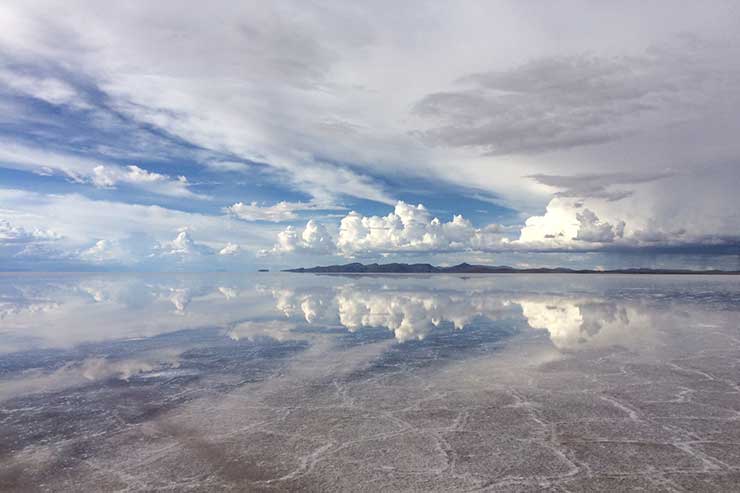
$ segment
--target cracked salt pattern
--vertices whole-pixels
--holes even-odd
[[[733,277],[668,276],[482,275],[465,276],[157,275],[7,275],[0,277],[0,491],[150,491],[154,490],[325,491],[740,491],[740,279]]]

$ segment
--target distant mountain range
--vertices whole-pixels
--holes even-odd
[[[740,271],[702,270],[637,268],[608,270],[573,269],[565,268],[530,268],[520,269],[507,266],[497,266],[475,265],[464,263],[449,267],[441,267],[424,263],[408,264],[404,263],[374,264],[351,263],[342,265],[320,266],[309,268],[284,269],[284,272],[311,273],[349,273],[354,274],[369,273],[373,274],[378,273],[398,274],[419,273],[437,274],[442,273],[467,274],[487,273],[498,274],[514,274],[518,273],[531,274],[556,274],[560,273],[575,274],[691,274],[714,275],[739,275]]]

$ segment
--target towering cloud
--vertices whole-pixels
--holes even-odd
[[[504,228],[494,225],[481,229],[473,227],[472,223],[461,215],[454,215],[452,221],[442,222],[438,217],[433,217],[423,204],[414,206],[398,200],[393,211],[385,216],[364,216],[354,210],[340,220],[338,237],[335,244],[324,227],[313,221],[309,221],[302,233],[291,227],[278,234],[278,240],[273,252],[298,252],[325,253],[334,252],[347,257],[358,255],[377,255],[410,252],[433,253],[496,249],[501,244]]]
[[[564,198],[557,198],[552,200],[543,216],[535,216],[528,218],[519,238],[514,244],[524,248],[529,247],[542,249],[568,247],[584,249],[590,249],[599,248],[600,244],[609,244],[623,238],[626,224],[622,219],[614,224],[600,220],[596,213],[585,207],[579,200]]]
[[[274,253],[291,253],[295,252],[302,253],[327,254],[331,253],[336,249],[332,238],[324,226],[313,220],[309,220],[304,229],[300,232],[291,226],[282,232],[278,234],[277,242],[272,251]]]
[[[455,215],[451,221],[443,222],[432,216],[422,204],[414,206],[398,201],[393,212],[384,217],[376,216],[365,216],[353,211],[341,220],[337,247],[343,254],[400,252],[407,251],[450,251],[471,249],[481,241],[482,232],[474,228],[471,223],[460,215]]]

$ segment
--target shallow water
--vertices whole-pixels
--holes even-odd
[[[0,490],[110,490],[195,489],[350,491],[410,490],[573,491],[614,490],[679,491],[737,491],[740,480],[740,277],[551,275],[395,276],[320,276],[303,274],[65,275],[5,275],[0,277]]]

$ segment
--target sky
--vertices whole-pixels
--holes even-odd
[[[122,2],[9,0],[0,3],[0,270],[242,271],[352,262],[428,262],[445,266],[463,261],[493,265],[606,268],[671,267],[740,269],[740,6],[737,2],[439,1]]]

